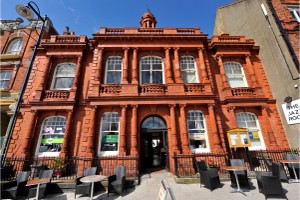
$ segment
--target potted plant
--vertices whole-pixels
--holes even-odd
[[[51,166],[50,167],[52,170],[53,168],[53,176],[58,177],[58,178],[62,176],[65,168],[67,164],[65,164],[65,162],[64,158],[60,157],[56,157],[58,158],[55,158]]]

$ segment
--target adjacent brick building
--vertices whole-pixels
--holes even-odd
[[[42,23],[41,21],[31,20],[29,24],[23,25],[23,21],[20,17],[15,20],[0,20],[0,35],[1,43],[0,48],[1,52],[0,59],[0,68],[1,72],[0,83],[0,96],[1,118],[1,145],[5,138],[7,130],[10,120],[15,108],[15,103],[19,96],[20,91],[22,87],[24,78],[28,68],[32,55],[33,51],[33,47],[38,37]],[[43,38],[48,38],[52,35],[58,34],[54,28],[50,19],[44,31]]]
[[[157,28],[156,17],[148,10],[141,18],[140,27],[126,28],[115,28],[103,27],[89,39],[85,36],[77,36],[66,30],[63,35],[54,35],[42,41],[38,51],[17,122],[9,146],[7,156],[65,156],[95,157],[112,156],[120,156],[124,157],[137,156],[137,169],[127,165],[128,170],[141,170],[148,167],[159,166],[166,166],[174,173],[173,153],[210,152],[228,151],[229,147],[226,132],[232,128],[241,127],[246,128],[252,133],[250,139],[253,146],[248,149],[275,149],[289,147],[265,73],[259,55],[259,48],[252,39],[247,39],[243,36],[232,36],[225,34],[209,38],[197,28]],[[108,160],[98,164],[103,168]]]
[[[214,34],[226,33],[232,35],[244,35],[248,38],[253,38],[258,46],[260,46],[260,57],[273,94],[276,101],[277,108],[287,136],[290,146],[297,149],[300,145],[299,129],[300,131],[300,114],[299,109],[300,105],[299,78],[299,63],[300,55],[299,48],[300,44],[299,37],[300,7],[298,0],[258,0],[254,1],[248,0],[236,0],[229,4],[219,7],[217,11],[214,30]],[[295,107],[295,111],[292,110],[291,107]],[[284,111],[288,112],[285,115]]]

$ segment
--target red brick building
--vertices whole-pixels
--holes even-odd
[[[7,156],[63,156],[100,157],[108,155],[115,156],[138,156],[137,163],[139,170],[149,167],[161,165],[170,166],[170,171],[174,173],[173,153],[210,152],[226,151],[229,149],[226,132],[230,129],[238,127],[247,128],[251,135],[251,149],[272,149],[288,147],[287,140],[259,56],[259,49],[252,40],[241,36],[220,35],[209,38],[197,28],[157,28],[155,16],[148,10],[140,19],[140,27],[132,28],[113,28],[103,27],[89,39],[85,36],[75,36],[67,31],[62,35],[55,35],[48,39],[43,40],[38,51],[20,112],[9,146]]]

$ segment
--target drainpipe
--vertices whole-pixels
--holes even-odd
[[[294,62],[299,73],[300,66],[299,61],[293,48],[291,44],[287,34],[281,23],[281,22],[272,4],[272,2],[271,0],[267,0],[267,2],[272,13],[278,26],[281,33],[288,48]],[[292,77],[293,80],[296,80],[300,78],[298,77],[294,78]]]

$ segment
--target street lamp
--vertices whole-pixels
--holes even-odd
[[[45,17],[41,17],[39,8],[38,7],[33,1],[31,1],[26,5],[28,6],[21,5],[17,5],[16,8],[17,13],[23,17],[29,19],[27,20],[32,20],[34,16],[34,14],[37,15],[38,19],[37,24],[40,19],[42,22],[42,26],[36,42],[34,46],[34,48],[33,53],[30,60],[30,63],[25,76],[24,79],[17,102],[16,101],[14,112],[9,124],[7,133],[5,138],[3,147],[1,150],[1,155],[0,159],[1,163],[1,168],[2,166],[3,158],[4,158],[8,144],[8,142],[10,139],[12,132],[14,126],[16,121],[17,116],[20,106],[27,84],[33,64],[36,54],[37,49],[41,40],[44,27],[44,26],[47,21],[47,14]]]

